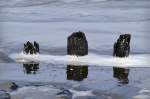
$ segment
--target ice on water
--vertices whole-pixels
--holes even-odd
[[[103,55],[91,54],[84,56],[72,56],[66,55],[62,56],[54,55],[47,55],[41,54],[29,55],[21,53],[19,54],[14,54],[10,55],[10,58],[14,59],[17,62],[22,62],[20,63],[29,62],[35,61],[36,62],[50,63],[59,64],[63,64],[67,65],[65,64],[82,65],[89,65],[106,66],[110,66],[127,67],[149,67],[149,63],[148,60],[150,57],[150,55],[146,54],[144,54],[130,55],[129,57],[121,58],[117,58],[110,55]]]

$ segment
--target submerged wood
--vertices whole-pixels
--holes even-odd
[[[124,34],[120,35],[120,36],[117,41],[116,43],[115,41],[113,52],[113,56],[120,57],[125,57],[129,56],[130,50],[130,43],[131,35],[129,34]]]
[[[68,37],[67,46],[67,53],[68,55],[72,55],[83,56],[88,54],[88,43],[86,39],[86,37],[84,33],[79,31],[80,32],[75,32],[71,35]]]
[[[35,54],[39,53],[39,45],[35,40],[33,45],[32,43],[28,41],[25,45],[24,43],[24,47],[23,52],[27,54]]]

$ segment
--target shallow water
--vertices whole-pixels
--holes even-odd
[[[98,99],[110,99],[110,97],[113,99],[130,99],[134,97],[138,97],[140,95],[145,95],[145,97],[149,97],[150,91],[149,81],[150,73],[149,74],[150,69],[148,68],[120,68],[113,66],[115,67],[109,67],[85,66],[59,65],[51,64],[38,64],[40,65],[27,64],[21,65],[23,64],[7,63],[1,63],[0,67],[1,73],[0,79],[1,79],[0,87],[4,89],[7,89],[10,93],[12,97],[12,99],[25,99],[29,98],[34,99],[42,99],[44,98],[49,99],[49,97],[54,97],[50,99],[62,98],[60,97],[65,97],[65,99],[87,99],[91,98]],[[10,90],[11,83],[7,84],[9,82],[15,82],[19,87],[20,88],[14,91]],[[3,88],[6,83],[8,87]],[[144,98],[137,98],[139,99],[143,99]]]
[[[61,98],[68,99],[150,99],[150,73],[149,58],[150,52],[148,44],[150,35],[149,23],[150,0],[37,0],[0,0],[0,73],[0,91],[5,90],[11,95],[12,99],[57,99]],[[66,50],[67,38],[71,33],[79,30],[85,32],[88,41],[89,49],[89,55],[84,57],[67,56]],[[120,59],[112,57],[112,51],[114,43],[121,33],[131,33],[132,37],[131,42],[131,53],[129,57],[124,59]],[[22,54],[23,44],[27,41],[37,41],[40,45],[40,55],[31,56]],[[36,61],[36,63],[29,64],[28,61]],[[17,86],[17,90],[14,86],[14,82]]]

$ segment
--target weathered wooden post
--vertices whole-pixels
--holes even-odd
[[[34,54],[39,53],[39,44],[38,43],[34,41],[34,44],[30,43],[32,42],[27,41],[26,45],[25,43],[24,46],[23,52],[27,54]]]
[[[68,55],[72,55],[83,56],[88,54],[88,43],[86,37],[84,33],[79,31],[80,32],[75,32],[68,37],[67,44],[67,53]]]
[[[122,34],[122,36],[121,34],[117,40],[117,42],[115,42],[113,52],[113,56],[120,57],[128,57],[130,52],[130,45],[131,35],[129,34]],[[120,82],[120,83],[124,84],[128,84],[129,80],[128,81],[129,69],[116,67],[113,67],[113,76],[119,80]]]
[[[115,41],[113,52],[113,56],[120,57],[125,57],[129,56],[130,50],[130,43],[131,35],[129,34],[124,34],[120,35],[120,36],[117,41],[116,43]]]
[[[39,45],[35,40],[34,42],[34,51],[35,49],[34,53],[40,53],[39,49]]]

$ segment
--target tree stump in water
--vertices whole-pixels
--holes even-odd
[[[120,35],[120,36],[117,41],[116,43],[115,41],[113,52],[113,56],[121,57],[125,57],[129,56],[130,50],[130,43],[131,35],[129,34],[122,34],[124,35]]]
[[[86,39],[86,37],[84,33],[79,31],[80,32],[75,32],[71,35],[68,37],[67,46],[67,53],[68,55],[72,55],[83,56],[88,54],[88,43]]]
[[[24,47],[23,52],[27,54],[34,54],[39,53],[39,44],[38,43],[34,41],[34,44],[32,44],[32,43],[28,41],[25,45],[24,43]]]

